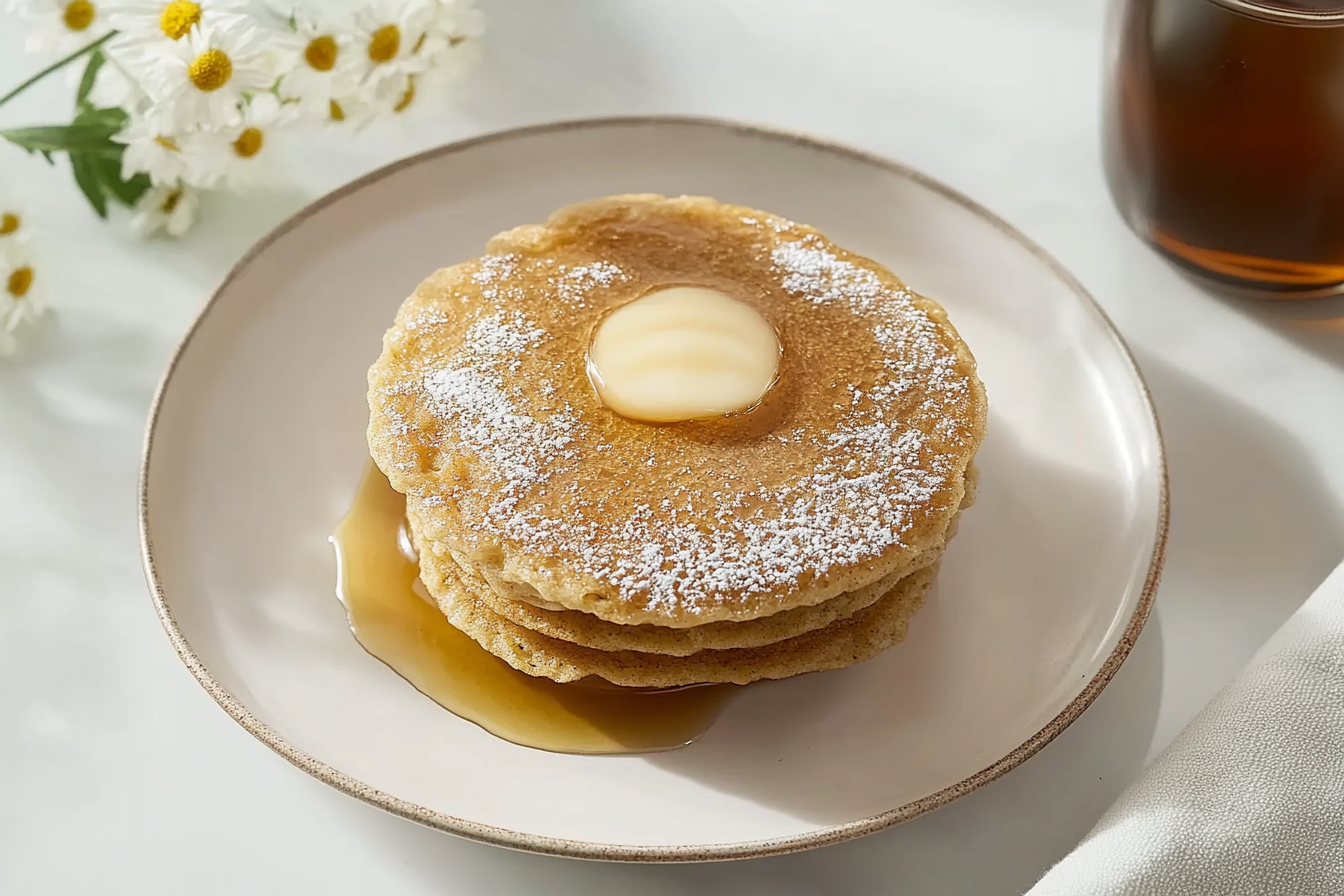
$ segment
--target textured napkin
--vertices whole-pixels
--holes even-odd
[[[1344,896],[1344,568],[1341,564],[1305,604],[1258,652],[1250,664],[1177,738],[1122,795],[1082,843],[1030,890],[1028,896],[1335,896]]]

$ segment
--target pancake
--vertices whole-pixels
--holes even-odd
[[[913,293],[878,263],[835,246],[810,227],[704,197],[616,196],[561,209],[545,224],[520,227],[491,239],[485,256],[433,274],[405,301],[369,374],[370,452],[417,519],[418,534],[438,556],[459,555],[503,597],[591,615],[604,623],[686,629],[771,617],[908,576],[940,548],[966,493],[966,472],[983,436],[986,400],[970,354],[939,305]],[[750,413],[659,426],[628,420],[604,407],[587,379],[584,350],[604,314],[658,287],[689,284],[723,291],[752,306],[775,330],[784,349],[777,383]],[[475,600],[439,597],[482,643],[503,637],[482,632],[530,631]]]
[[[502,597],[530,604],[540,609],[560,611],[567,609],[562,605],[546,600],[536,589],[526,582],[510,581],[501,577],[499,568],[478,561],[474,562],[466,555],[449,547],[455,558],[463,567],[472,570],[486,578],[494,592]],[[890,581],[927,564],[930,554],[936,554],[955,535],[961,511],[969,507],[974,502],[976,471],[973,465],[966,473],[962,501],[948,528],[940,545],[930,547],[912,561],[907,569],[888,576],[884,580]],[[434,513],[421,511],[418,517],[422,532],[433,526]],[[408,502],[408,513],[410,507],[416,506],[414,502]],[[801,606],[811,606],[806,602],[801,602]]]
[[[422,568],[422,578],[450,623],[518,671],[564,683],[595,676],[617,685],[642,688],[662,688],[704,683],[732,683],[741,684],[845,667],[871,658],[904,639],[909,620],[920,607],[937,571],[936,563],[907,576],[874,604],[821,629],[760,647],[722,650],[703,650],[680,657],[626,650],[602,651],[552,638],[516,624],[491,610],[477,595],[477,590],[487,587],[482,579],[465,572],[453,564],[438,563]]]
[[[603,651],[629,651],[678,657],[704,650],[721,650],[764,646],[820,629],[870,606],[893,589],[902,580],[900,576],[882,580],[816,605],[798,607],[769,616],[741,622],[723,621],[687,628],[673,628],[648,624],[628,625],[607,622],[582,611],[546,609],[498,594],[471,566],[448,554],[445,558],[428,551],[421,554],[422,574],[426,581],[457,577],[465,589],[493,613],[514,624],[556,640]],[[938,561],[942,551],[930,551],[922,558],[921,569]]]
[[[743,622],[717,622],[689,628],[672,628],[647,624],[625,625],[607,622],[591,614],[559,608],[548,609],[500,592],[487,580],[482,588],[478,571],[461,555],[431,546],[419,555],[422,571],[427,565],[450,564],[448,569],[424,573],[428,581],[455,576],[463,580],[463,586],[489,610],[513,623],[552,638],[607,652],[624,650],[684,657],[698,651],[759,647],[817,630],[868,607],[895,588],[902,576],[889,577],[816,605],[798,607],[769,616]],[[941,557],[943,545],[922,555],[915,569],[931,565]],[[423,545],[416,533],[420,528],[415,515],[407,514],[413,539]],[[944,541],[952,540],[960,517],[954,517]],[[974,483],[967,490],[962,509],[973,503]]]

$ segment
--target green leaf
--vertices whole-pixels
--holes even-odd
[[[76,97],[76,109],[81,110],[89,108],[88,97],[95,84],[98,71],[106,61],[104,54],[101,50],[95,50],[91,54],[84,70],[78,89]]]
[[[52,152],[91,152],[121,155],[122,147],[110,139],[125,127],[129,115],[119,108],[97,109],[84,107],[70,124],[0,130],[0,137],[30,152],[38,152],[48,157]]]
[[[126,124],[129,114],[118,108],[98,109],[90,107],[86,102],[87,89],[92,83],[90,72],[97,73],[96,58],[90,61],[81,86],[79,110],[71,124],[0,130],[0,137],[31,152],[41,153],[50,163],[52,152],[66,152],[69,156],[75,181],[98,215],[106,218],[108,195],[125,205],[133,205],[149,186],[149,179],[141,175],[124,180],[121,175],[121,161],[126,148],[112,139]]]
[[[78,112],[72,124],[78,126],[105,129],[111,136],[124,128],[129,118],[128,114],[125,110],[115,107],[100,109],[87,107]]]
[[[110,138],[121,130],[125,122],[125,113],[120,110],[93,110],[88,118],[82,112],[71,125],[41,126],[0,130],[0,137],[30,152],[69,152],[98,149],[114,146]],[[103,112],[117,112],[118,116],[97,116]]]
[[[123,180],[121,174],[121,155],[113,156],[100,155],[96,160],[96,166],[102,183],[107,193],[127,207],[133,207],[143,194],[151,185],[148,175],[142,172],[137,174],[128,180]]]
[[[148,173],[140,172],[127,181],[119,181],[122,188],[117,197],[128,207],[134,208],[143,195],[151,188],[152,183]]]
[[[40,126],[0,130],[0,136],[12,143],[31,152],[49,153],[85,149],[107,143],[108,135],[100,129],[65,125],[63,126]]]
[[[107,204],[103,186],[98,173],[96,159],[78,151],[71,151],[69,154],[75,181],[100,218],[107,218]]]

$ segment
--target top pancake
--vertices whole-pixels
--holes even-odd
[[[724,620],[742,621],[818,603],[910,568],[924,550],[939,545],[965,491],[965,473],[983,437],[986,401],[970,354],[938,304],[910,292],[885,267],[835,246],[810,227],[703,197],[615,196],[560,209],[545,225],[526,225],[493,238],[484,257],[432,274],[404,303],[369,375],[370,447],[375,461],[415,510],[425,537],[553,605],[588,612],[610,622],[686,627]],[[783,349],[778,382],[747,414],[656,426],[623,418],[602,406],[586,375],[585,356],[592,332],[605,313],[658,287],[693,284],[719,290],[750,304],[776,329]]]

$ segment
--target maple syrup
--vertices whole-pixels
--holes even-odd
[[[1113,196],[1132,227],[1175,262],[1207,279],[1274,298],[1334,293],[1344,286],[1344,93],[1344,0],[1114,0],[1105,141],[1107,170]]]
[[[404,496],[393,490],[383,473],[371,463],[351,509],[331,537],[337,556],[337,594],[346,609],[353,634],[364,649],[442,707],[510,742],[553,752],[593,754],[654,752],[679,748],[692,742],[714,722],[735,686],[717,685],[655,690],[618,687],[595,678],[565,685],[520,673],[449,624],[419,580],[419,570],[406,528]]]

